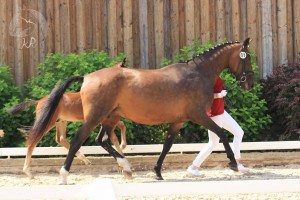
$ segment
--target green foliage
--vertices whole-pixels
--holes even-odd
[[[10,72],[10,68],[6,66],[0,66],[0,125],[1,125],[0,129],[3,129],[5,132],[5,137],[1,138],[0,139],[0,147],[11,146],[19,146],[21,142],[22,144],[23,138],[23,137],[20,132],[17,131],[18,126],[24,122],[26,123],[27,119],[26,118],[24,119],[20,117],[14,117],[10,115],[6,112],[6,109],[14,104],[18,103],[21,96],[21,90],[15,85],[12,74]],[[14,121],[14,123],[10,122]]]
[[[286,140],[300,140],[300,64],[288,64],[290,65],[285,65],[274,68],[272,75],[268,76],[266,80],[262,80],[263,88],[263,95],[266,100],[268,104],[270,114],[272,117],[273,123],[269,131],[265,133],[265,139]]]

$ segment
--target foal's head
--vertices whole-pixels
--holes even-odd
[[[235,75],[237,80],[242,88],[245,89],[249,89],[253,88],[254,84],[254,74],[252,70],[251,59],[251,57],[249,53],[249,46],[250,38],[247,38],[243,43],[238,51],[231,56],[229,63],[231,70],[231,72]]]

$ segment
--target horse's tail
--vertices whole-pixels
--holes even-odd
[[[73,82],[83,82],[84,78],[83,76],[76,76],[68,79],[63,82],[58,86],[54,88],[48,97],[48,99],[40,115],[35,122],[33,127],[28,135],[27,142],[27,146],[31,145],[33,143],[37,142],[42,138],[44,133],[47,128],[60,101],[60,100],[67,89]]]
[[[16,105],[12,107],[7,109],[7,112],[13,115],[19,114],[19,113],[23,112],[26,108],[32,106],[32,105],[36,105],[38,102],[39,101],[31,100],[33,101],[24,102]]]

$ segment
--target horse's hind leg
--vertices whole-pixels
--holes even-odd
[[[100,145],[116,159],[118,164],[123,170],[123,175],[128,178],[132,178],[132,172],[129,163],[125,157],[121,155],[109,144],[107,139],[113,131],[115,127],[117,122],[119,121],[119,117],[114,117],[116,118],[110,117],[110,119],[105,120],[102,124],[102,128],[96,138],[96,142]]]
[[[31,172],[30,168],[31,162],[32,158],[31,160],[32,154],[34,149],[38,143],[42,138],[42,136],[38,141],[31,143],[27,147],[27,151],[25,160],[23,168],[23,172],[27,175],[28,178],[33,179],[34,177]],[[53,123],[49,125],[49,126],[43,135],[43,136],[54,127],[54,124]]]
[[[70,145],[67,141],[66,135],[67,123],[68,122],[64,121],[61,120],[55,123],[56,127],[56,142],[64,147],[68,150],[70,149]],[[86,164],[86,165],[91,164],[91,163],[83,154],[78,151],[77,150],[76,156]]]
[[[160,155],[156,165],[154,168],[154,170],[156,174],[156,179],[159,180],[163,180],[161,173],[161,168],[166,155],[168,153],[172,146],[176,135],[180,129],[182,127],[183,123],[173,123],[175,124],[170,124],[168,131],[163,147],[163,149]]]

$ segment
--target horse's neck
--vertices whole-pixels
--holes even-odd
[[[229,66],[229,62],[230,52],[226,52],[228,53],[224,53],[213,55],[200,61],[199,65],[199,69],[203,72],[200,73],[204,73],[207,76],[217,77],[222,71],[224,69],[228,67]]]

